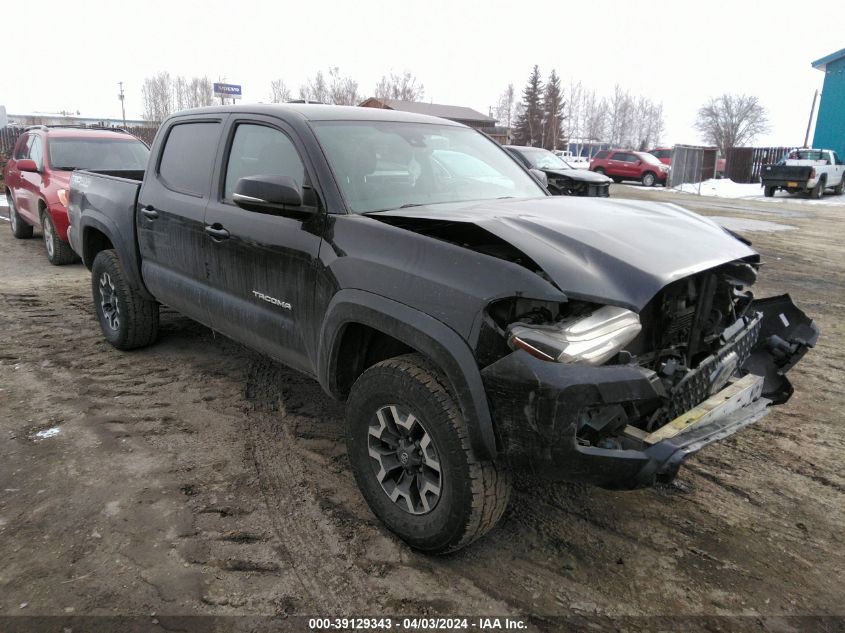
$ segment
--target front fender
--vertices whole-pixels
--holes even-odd
[[[338,354],[345,326],[352,323],[366,325],[393,337],[425,355],[441,369],[449,382],[466,422],[473,449],[481,459],[491,459],[497,456],[496,439],[484,386],[473,354],[467,343],[452,329],[430,316],[406,305],[376,294],[354,289],[343,289],[335,295],[327,309],[320,336],[321,345],[318,356],[318,378],[323,388],[335,397],[342,397],[336,384]]]

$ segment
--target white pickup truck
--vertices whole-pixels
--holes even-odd
[[[838,156],[834,150],[802,148],[793,150],[776,164],[763,165],[761,176],[765,197],[772,197],[777,189],[782,189],[791,193],[806,192],[816,199],[821,198],[826,188],[833,188],[835,194],[841,195],[845,186],[845,163]]]

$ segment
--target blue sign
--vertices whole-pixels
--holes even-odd
[[[213,83],[213,92],[215,97],[226,97],[234,99],[240,99],[242,96],[242,86],[238,85],[223,83]]]

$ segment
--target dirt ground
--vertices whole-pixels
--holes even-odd
[[[705,214],[792,226],[794,231],[742,231],[765,258],[757,296],[789,292],[823,329],[820,342],[791,375],[796,396],[760,423],[690,459],[675,484],[633,492],[613,492],[577,485],[551,485],[521,479],[501,524],[484,539],[454,556],[434,558],[414,553],[384,529],[371,514],[354,484],[343,447],[343,406],[329,400],[316,384],[171,311],[163,312],[160,342],[149,349],[122,354],[104,342],[92,313],[89,272],[81,265],[54,268],[46,260],[42,240],[14,241],[6,221],[0,222],[0,615],[214,614],[219,615],[468,614],[525,615],[540,629],[556,629],[554,617],[577,615],[845,615],[845,434],[843,382],[845,375],[845,206],[717,200],[616,185],[612,195],[677,201]],[[753,630],[772,630],[757,616]]]

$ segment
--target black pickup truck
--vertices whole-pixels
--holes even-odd
[[[745,241],[708,220],[671,204],[551,196],[525,167],[482,133],[449,121],[394,111],[312,105],[215,107],[178,113],[165,121],[157,135],[145,173],[73,173],[69,204],[72,244],[91,271],[94,305],[105,337],[120,350],[150,345],[156,338],[161,303],[315,378],[330,396],[347,401],[347,454],[361,491],[375,514],[410,545],[432,553],[459,549],[492,528],[505,509],[513,470],[525,469],[543,477],[584,481],[607,487],[633,488],[672,478],[687,456],[763,417],[769,405],[785,402],[793,391],[784,375],[818,339],[817,327],[785,296],[757,300],[748,289],[757,277],[759,257]]]

